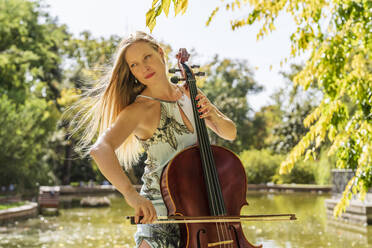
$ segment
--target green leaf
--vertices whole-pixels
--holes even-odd
[[[146,14],[146,26],[150,27],[150,25],[153,21],[154,18],[155,20],[155,8],[151,8]],[[151,27],[150,30],[152,30]]]
[[[154,8],[159,1],[160,0],[153,0],[152,4],[152,8]],[[164,0],[162,0],[162,1],[163,1]]]
[[[209,26],[210,23],[216,14],[219,10],[219,7],[216,7],[212,12],[209,17],[206,23],[206,26]]]
[[[169,0],[163,0],[162,3],[163,9],[166,16],[167,17],[168,17],[170,5],[171,1]]]
[[[183,15],[186,11],[188,7],[188,0],[182,0],[181,9]]]
[[[182,9],[182,1],[184,0],[175,0],[174,5],[175,12],[175,16],[177,16],[177,15]]]

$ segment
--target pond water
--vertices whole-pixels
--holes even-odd
[[[245,222],[243,227],[246,238],[253,244],[263,244],[264,248],[295,248],[329,247],[333,248],[348,247],[354,247],[363,248],[372,247],[372,226],[364,227],[358,226],[358,232],[347,226],[343,228],[337,227],[333,221],[327,220],[324,200],[330,196],[299,193],[291,194],[248,193],[247,198],[250,205],[243,208],[242,214],[263,214],[296,213],[298,220],[294,221],[266,222]],[[17,247],[26,248],[54,248],[67,247],[72,248],[99,247],[121,248],[134,247],[133,235],[136,230],[136,226],[130,225],[124,217],[132,214],[132,210],[122,198],[113,196],[111,200],[112,206],[107,208],[90,209],[82,208],[62,209],[57,217],[39,217],[0,227],[0,247],[13,248]]]

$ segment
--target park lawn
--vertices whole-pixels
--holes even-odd
[[[276,184],[279,186],[288,186],[296,188],[296,187],[301,188],[318,188],[316,187],[320,188],[329,186],[328,187],[333,186],[331,185],[326,185],[310,184]]]
[[[25,204],[25,202],[16,202],[14,203],[4,203],[0,204],[0,210],[3,210],[15,207],[21,206]]]

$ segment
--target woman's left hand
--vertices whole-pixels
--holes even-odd
[[[217,114],[215,106],[211,103],[205,95],[199,91],[195,99],[199,102],[198,103],[197,105],[200,116],[200,118],[213,119],[213,118],[217,117]]]

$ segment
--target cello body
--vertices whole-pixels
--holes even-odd
[[[184,150],[177,154],[168,164],[164,169],[161,179],[161,189],[163,198],[168,210],[168,216],[211,216],[201,162],[199,147],[195,145]],[[238,216],[243,206],[248,204],[246,200],[247,183],[245,171],[240,160],[234,153],[227,149],[219,146],[212,145],[211,147],[227,213],[228,216]],[[217,232],[216,223],[202,223],[180,224],[181,238],[181,247],[189,248],[220,247],[229,247],[254,248],[263,246],[255,246],[248,242],[244,235],[240,222],[233,223],[225,223],[223,226],[229,234],[222,237]]]
[[[209,139],[204,119],[199,117],[198,104],[196,98],[198,91],[196,84],[195,75],[203,75],[199,73],[195,74],[191,69],[199,66],[189,66],[185,64],[190,55],[182,47],[177,55],[179,70],[182,74],[188,86],[198,140],[198,145],[187,148],[177,154],[164,169],[160,181],[160,186],[163,199],[168,211],[168,216],[184,216],[194,218],[206,218],[207,222],[197,222],[180,224],[181,240],[181,247],[188,248],[228,247],[233,248],[258,248],[263,246],[253,246],[245,237],[240,222],[230,222],[219,223],[216,219],[228,216],[239,216],[242,206],[247,205],[246,198],[247,185],[245,171],[239,158],[232,152],[220,146],[211,145]],[[170,81],[178,82],[178,79]]]

